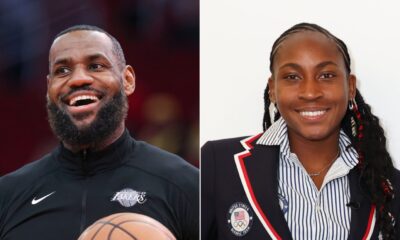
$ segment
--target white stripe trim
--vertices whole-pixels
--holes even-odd
[[[251,147],[247,145],[247,143],[246,142],[250,140],[256,136],[252,136],[247,138],[240,141],[243,146],[245,150],[241,152],[234,155],[235,162],[240,178],[243,187],[247,197],[253,209],[263,226],[266,230],[271,238],[271,239],[276,240],[280,239],[278,235],[278,238],[274,235],[273,230],[269,227],[267,223],[264,219],[255,202],[251,195],[250,191],[245,178],[240,162],[240,157],[246,154],[250,154],[249,149],[251,149]]]
[[[368,235],[367,234],[366,240],[370,240],[372,236],[373,231],[374,231],[376,219],[376,207],[374,207],[373,213],[373,217],[371,223],[371,224]]]

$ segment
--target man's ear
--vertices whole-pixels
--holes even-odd
[[[124,91],[126,95],[127,96],[131,95],[134,91],[135,87],[135,74],[133,68],[129,65],[128,65],[124,68],[123,77],[123,83]]]
[[[269,94],[269,98],[271,103],[276,103],[275,88],[275,84],[273,83],[275,83],[272,77],[272,75],[268,80],[269,93],[267,94]]]
[[[352,74],[351,73],[348,80],[349,88],[349,98],[350,100],[355,98],[356,94],[356,76]]]

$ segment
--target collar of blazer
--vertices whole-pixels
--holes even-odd
[[[254,212],[266,231],[270,238],[275,240],[284,239],[292,239],[288,226],[279,205],[278,194],[278,176],[279,146],[269,146],[256,143],[262,134],[260,134],[240,140],[244,150],[234,155],[235,164],[243,187],[247,198]],[[357,206],[351,208],[351,220],[350,231],[348,239],[361,239],[366,240],[378,235],[378,231],[374,231],[376,210],[375,207],[360,189],[359,172],[357,168],[353,168],[348,175],[350,184],[351,202]]]

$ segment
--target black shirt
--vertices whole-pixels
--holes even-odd
[[[0,239],[9,240],[18,239],[53,239],[66,240],[77,239],[84,229],[100,218],[118,212],[132,212],[144,214],[157,220],[167,227],[179,239],[198,239],[198,170],[177,156],[140,141],[135,140],[126,132],[115,142],[104,150],[97,152],[84,151],[77,154],[72,153],[61,145],[52,152],[41,159],[25,166],[12,173],[0,178]]]

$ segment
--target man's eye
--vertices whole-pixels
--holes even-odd
[[[320,78],[323,79],[329,79],[335,77],[335,75],[331,73],[324,73],[320,75]]]
[[[58,68],[54,71],[55,76],[56,75],[64,75],[69,73],[70,71],[71,70],[66,67],[60,67]]]
[[[89,67],[90,70],[96,70],[94,71],[98,70],[97,71],[102,69],[105,67],[103,65],[99,64],[90,64]]]

